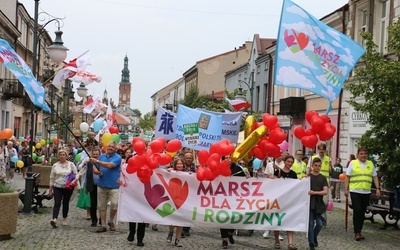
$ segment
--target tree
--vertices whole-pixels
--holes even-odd
[[[138,109],[132,109],[133,112],[139,117],[143,116],[142,115],[141,111]]]
[[[388,28],[388,33],[390,38],[387,49],[392,53],[386,56],[379,54],[378,47],[372,40],[372,34],[368,33],[361,33],[366,45],[366,52],[361,61],[362,65],[356,69],[356,82],[349,83],[345,88],[353,95],[348,102],[357,110],[367,114],[369,118],[368,121],[371,127],[362,137],[358,145],[367,148],[371,154],[379,155],[377,163],[380,166],[379,171],[383,176],[382,181],[383,185],[390,189],[400,183],[400,152],[399,148],[400,144],[400,81],[399,77],[400,67],[400,62],[398,61],[400,54],[400,22],[398,21]],[[364,97],[362,102],[360,97]]]
[[[142,129],[147,130],[155,128],[156,122],[156,116],[153,115],[152,112],[148,112],[150,113],[145,114],[141,120],[140,118],[139,125]]]

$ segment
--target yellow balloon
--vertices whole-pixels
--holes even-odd
[[[42,147],[42,144],[40,143],[38,143],[34,146],[38,149]]]
[[[174,157],[175,156],[177,152],[166,152],[166,154],[171,155],[169,156]]]
[[[16,163],[17,167],[19,168],[23,168],[24,164],[24,162],[20,160],[19,159]]]
[[[256,117],[253,115],[251,115],[247,117],[245,121],[244,135],[244,139],[246,139],[256,128],[257,124]]]
[[[266,126],[262,125],[251,133],[240,145],[236,147],[235,151],[233,152],[231,162],[235,162],[240,159],[247,155],[250,150],[256,145],[267,132],[268,130]]]
[[[102,136],[102,141],[104,145],[107,145],[112,139],[112,134],[108,133],[104,133]]]
[[[45,139],[41,139],[40,142],[40,144],[43,145],[41,146],[46,145],[46,140]]]
[[[35,152],[36,149],[35,146],[32,146],[32,152]]]

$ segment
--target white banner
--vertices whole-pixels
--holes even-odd
[[[156,126],[155,131],[155,138],[159,138],[161,137],[167,140],[177,139],[176,138],[176,118],[177,114],[173,112],[163,108],[160,105],[157,110]]]
[[[301,180],[291,179],[262,179],[238,177],[217,177],[213,182],[207,181],[199,182],[194,174],[183,172],[168,172],[162,169],[155,170],[148,184],[141,183],[136,174],[127,174],[123,168],[121,177],[127,185],[120,186],[120,192],[117,219],[124,222],[142,222],[154,224],[172,225],[196,227],[269,230],[299,231],[306,232],[308,228],[309,204],[309,177]]]

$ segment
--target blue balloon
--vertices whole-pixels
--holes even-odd
[[[21,141],[23,141],[25,138],[22,136],[20,136],[19,139]]]
[[[257,158],[256,157],[253,161],[253,169],[256,170],[260,169],[262,165],[262,160],[261,160]]]
[[[98,120],[94,121],[93,126],[94,132],[98,132],[103,126],[103,119],[96,119]]]
[[[15,156],[11,157],[11,162],[16,163],[18,160],[18,156]]]
[[[75,156],[78,152],[78,149],[77,148],[73,148],[73,153]]]

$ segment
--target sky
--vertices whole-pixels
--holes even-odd
[[[131,108],[140,110],[143,114],[152,111],[151,96],[159,90],[180,78],[183,73],[195,65],[197,61],[232,50],[253,39],[254,34],[259,34],[261,38],[276,38],[279,24],[283,0],[161,0],[40,0],[39,12],[44,11],[56,17],[65,17],[62,28],[64,45],[69,48],[67,60],[71,60],[89,49],[91,58],[91,64],[86,70],[102,77],[102,82],[88,85],[88,94],[102,96],[105,89],[108,93],[108,97],[118,103],[118,90],[125,54],[129,59],[130,80],[132,84],[131,101]],[[349,0],[337,0],[333,1],[319,0],[291,0],[319,19],[346,4]],[[34,0],[19,0],[33,17],[34,7]],[[54,32],[57,28],[54,21],[45,27],[54,40]],[[74,88],[78,87],[79,83],[74,83]],[[40,15],[38,19],[43,19],[44,15]],[[41,20],[42,25],[47,21]]]

